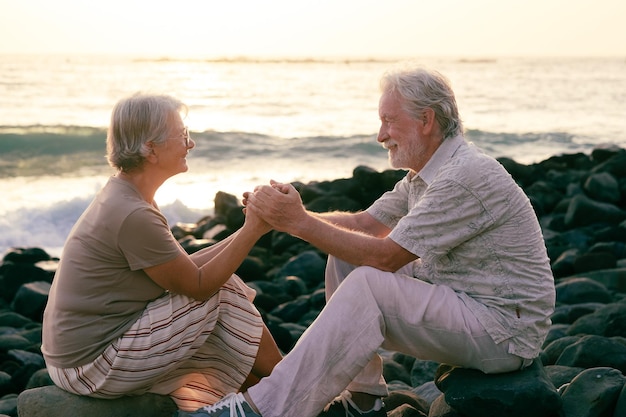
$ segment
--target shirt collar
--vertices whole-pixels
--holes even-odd
[[[436,175],[439,170],[465,141],[462,135],[448,138],[444,140],[426,164],[414,177],[419,177],[428,185],[433,181]]]

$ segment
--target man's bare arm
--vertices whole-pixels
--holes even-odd
[[[390,230],[365,212],[355,214],[345,213],[335,213],[323,214],[310,212],[305,209],[298,193],[291,185],[278,185],[258,187],[255,193],[249,193],[246,197],[247,209],[252,210],[271,225],[274,229],[288,233],[307,241],[321,250],[354,265],[366,265],[387,271],[395,271],[417,257],[387,237]]]

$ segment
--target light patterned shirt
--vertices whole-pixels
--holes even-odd
[[[404,248],[420,258],[414,262],[414,276],[427,282],[452,288],[476,316],[497,344],[508,340],[510,353],[529,359],[537,356],[551,324],[550,317],[554,309],[555,299],[554,282],[541,230],[535,213],[527,197],[498,161],[486,155],[462,137],[447,138],[423,169],[418,174],[410,173],[390,191],[386,193],[367,210],[370,215],[392,229],[389,237]]]

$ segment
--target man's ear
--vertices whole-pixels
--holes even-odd
[[[426,135],[429,135],[433,133],[437,127],[437,123],[434,110],[430,108],[425,108],[422,113],[420,119],[423,123],[424,127],[423,133]]]

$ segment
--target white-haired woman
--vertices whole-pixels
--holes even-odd
[[[187,108],[182,102],[170,96],[137,94],[117,102],[113,110],[107,137],[107,158],[116,171],[78,220],[67,239],[53,283],[44,316],[42,350],[50,376],[59,387],[76,394],[102,398],[149,393],[170,394],[181,410],[192,410],[249,386],[268,374],[281,358],[280,352],[252,302],[255,293],[234,273],[258,239],[270,230],[270,226],[252,213],[247,213],[244,225],[230,237],[210,247],[188,256],[173,236],[166,220],[154,200],[155,193],[168,178],[188,170],[186,156],[195,144],[183,122]]]

